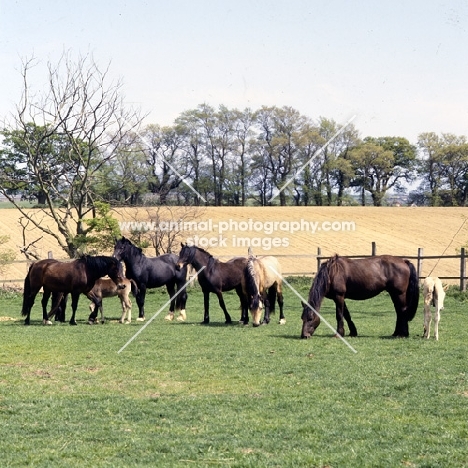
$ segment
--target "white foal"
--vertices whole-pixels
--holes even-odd
[[[437,277],[426,277],[423,284],[424,308],[424,338],[430,338],[430,327],[432,319],[431,309],[431,305],[435,306],[434,325],[434,335],[436,340],[438,340],[438,327],[440,319],[440,310],[444,309],[445,289],[442,284],[441,280]]]

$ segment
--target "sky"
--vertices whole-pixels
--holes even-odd
[[[231,108],[256,110],[263,106],[290,106],[314,120],[324,117],[343,124],[356,115],[353,123],[362,136],[404,136],[416,144],[419,133],[428,132],[468,135],[468,2],[464,0],[362,0],[358,1],[342,0],[150,0],[146,1],[58,0],[0,0],[0,123],[13,111],[21,96],[21,63],[32,56],[37,60],[38,77],[34,85],[40,93],[43,82],[39,77],[48,62],[56,63],[65,50],[76,57],[91,54],[101,68],[108,67],[113,78],[122,80],[125,102],[147,114],[146,123],[171,125],[180,114],[203,103]]]

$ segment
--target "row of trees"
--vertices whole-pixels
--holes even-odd
[[[91,228],[83,221],[88,215],[96,216],[96,201],[125,205],[139,205],[144,203],[190,205],[325,205],[355,203],[355,196],[363,206],[369,198],[376,207],[382,205],[389,190],[403,191],[407,185],[419,182],[419,188],[411,195],[418,204],[466,206],[468,192],[468,144],[465,137],[431,133],[421,134],[415,146],[403,137],[361,138],[353,123],[341,128],[333,119],[321,118],[315,121],[290,107],[263,107],[255,111],[230,109],[222,105],[217,108],[204,104],[182,113],[169,128],[154,124],[142,127],[143,116],[124,104],[121,83],[108,80],[108,69],[102,69],[88,56],[75,61],[66,52],[59,62],[47,66],[48,86],[36,93],[30,78],[34,60],[25,61],[22,68],[23,92],[16,110],[1,130],[0,159],[0,192],[20,210],[29,224],[55,237],[64,250],[72,257]],[[20,197],[44,208],[42,218],[31,217],[19,201]],[[44,219],[52,221],[58,228],[59,234],[47,228]]]

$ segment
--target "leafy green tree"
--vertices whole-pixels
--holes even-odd
[[[117,220],[112,215],[109,204],[102,202],[96,201],[94,205],[94,210],[93,217],[84,219],[83,222],[87,227],[84,232],[75,237],[75,243],[81,252],[85,252],[93,254],[101,254],[112,249],[115,244],[115,240],[121,237],[121,231]]]
[[[441,202],[440,197],[440,191],[442,187],[443,179],[443,157],[442,153],[443,141],[438,135],[433,132],[419,134],[417,144],[421,154],[418,161],[417,171],[422,180],[422,186],[423,192],[429,191],[429,204],[432,206],[439,206]]]
[[[268,185],[267,189],[272,195],[274,190],[280,190],[279,195],[280,206],[286,206],[287,194],[291,192],[291,187],[284,188],[295,172],[300,166],[300,152],[304,126],[308,123],[307,119],[296,110],[290,107],[284,107],[280,108],[274,107],[262,107],[256,114],[256,120],[260,130],[255,145],[256,154],[253,158],[252,170],[261,172],[268,176],[266,181]],[[260,184],[266,183],[261,179]]]
[[[398,137],[388,137],[374,138],[368,137],[359,145],[350,151],[349,157],[353,165],[355,176],[351,184],[360,189],[361,193],[361,203],[365,206],[365,191],[370,192],[374,206],[382,206],[383,198],[390,188],[401,189],[403,182],[411,182],[414,178],[416,155],[415,147],[410,144],[407,139]]]

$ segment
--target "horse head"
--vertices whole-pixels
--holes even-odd
[[[142,255],[142,249],[134,245],[129,239],[123,237],[115,242],[114,248],[113,257],[120,261],[124,260],[128,258],[132,255]]]
[[[252,323],[254,327],[258,327],[261,323],[260,321],[264,305],[263,297],[259,293],[249,296],[249,309],[252,315]]]
[[[307,303],[301,302],[303,309],[302,314],[302,318],[303,324],[302,329],[301,338],[306,339],[311,337],[320,323],[320,317],[312,307]]]
[[[118,289],[125,289],[126,285],[124,281],[125,281],[125,277],[123,272],[123,268],[121,262],[117,258],[111,257],[107,257],[109,260],[108,272],[107,273],[108,275],[116,285]]]
[[[179,271],[186,266],[191,263],[195,254],[195,247],[190,245],[181,243],[181,249],[178,255],[178,260],[176,264],[176,269]]]

